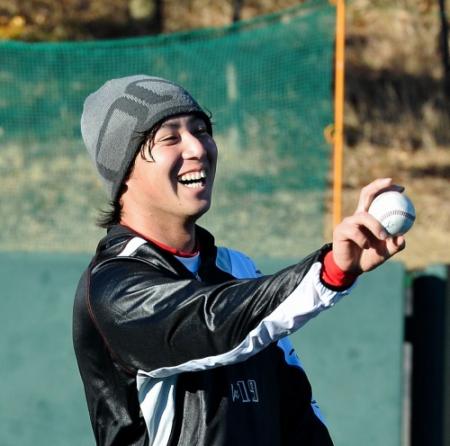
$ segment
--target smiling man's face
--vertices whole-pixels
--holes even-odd
[[[196,115],[189,114],[170,118],[163,122],[152,140],[148,142],[145,148],[145,158],[138,154],[135,161],[134,167],[126,184],[128,188],[124,195],[123,199],[132,201],[137,212],[144,212],[154,218],[162,219],[168,223],[174,218],[189,221],[196,220],[208,210],[210,206],[217,159],[217,148],[213,138],[208,132],[208,128],[204,120]]]

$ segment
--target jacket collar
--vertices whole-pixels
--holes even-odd
[[[196,228],[196,235],[200,253],[200,268],[198,273],[200,277],[215,282],[222,282],[226,277],[222,277],[224,273],[219,270],[216,265],[217,249],[213,235],[203,228],[197,225]],[[102,261],[116,257],[124,248],[127,243],[134,237],[143,237],[132,230],[132,229],[122,225],[115,225],[108,229],[106,236],[99,242],[94,262],[97,266]],[[174,256],[174,255],[148,239],[148,243],[139,249],[135,257],[146,261],[150,258],[155,262],[179,275],[185,276],[187,272],[190,278],[191,274]],[[232,278],[228,274],[226,279]],[[142,248],[142,254],[138,254]]]

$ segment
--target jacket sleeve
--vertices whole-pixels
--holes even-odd
[[[329,290],[320,281],[321,253],[317,252],[298,264],[287,268],[271,276],[264,276],[252,279],[231,280],[220,284],[208,285],[194,279],[183,279],[133,258],[117,258],[98,266],[92,274],[87,304],[89,313],[111,353],[119,363],[129,369],[138,370],[151,376],[160,378],[185,371],[196,371],[241,361],[258,352],[271,343],[293,332],[325,308],[330,306],[346,293]]]

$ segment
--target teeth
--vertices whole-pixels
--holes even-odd
[[[197,181],[206,178],[206,174],[205,170],[201,170],[201,171],[194,172],[190,172],[183,175],[178,178],[178,180],[183,181]]]
[[[186,187],[193,188],[200,188],[202,187],[202,183],[201,182],[197,182],[195,183],[189,183],[185,184]]]

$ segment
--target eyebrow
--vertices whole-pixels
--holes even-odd
[[[175,129],[180,127],[181,123],[178,120],[174,121],[169,121],[162,124],[160,128],[171,128]],[[198,121],[198,122],[202,123],[206,125],[206,122],[200,117],[196,116],[192,116],[188,118],[187,123],[188,124],[192,124]]]

